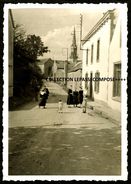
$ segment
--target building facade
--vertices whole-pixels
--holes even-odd
[[[13,18],[11,10],[9,10],[8,15],[8,66],[9,76],[8,74],[9,78],[8,80],[9,90],[9,97],[12,97],[13,95],[13,50],[14,34],[14,25]]]
[[[114,34],[113,32],[112,39],[110,44],[109,55],[109,76],[113,76],[115,78],[119,80],[114,80],[114,82],[108,83],[108,105],[112,107],[112,108],[119,109],[120,111],[121,105],[120,107],[121,97],[121,80],[118,79],[121,79],[121,31],[120,16],[117,15],[117,13],[116,11],[117,21],[115,25]]]
[[[106,80],[101,81],[96,79],[100,78],[100,79],[104,78],[108,79],[113,77],[120,78],[121,68],[121,61],[120,57],[121,53],[120,44],[120,27],[119,12],[116,10],[110,10],[103,14],[103,16],[98,22],[91,30],[84,39],[83,46],[82,44],[83,53],[83,57],[82,70],[83,68],[82,77],[85,78],[90,79],[86,81],[83,81],[82,85],[84,90],[84,93],[88,95],[91,99],[108,104],[111,107],[116,109],[120,111],[120,93],[121,89],[120,80],[116,80],[112,81]]]

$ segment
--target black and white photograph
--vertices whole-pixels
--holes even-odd
[[[114,3],[88,4],[46,4],[20,3],[18,4],[4,4],[4,11],[4,86],[3,109],[3,177],[7,180],[80,180],[127,180],[127,4]]]

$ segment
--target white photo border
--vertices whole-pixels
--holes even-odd
[[[49,181],[54,180],[78,180],[86,180],[93,181],[91,180],[100,181],[98,180],[104,181],[108,181],[127,180],[128,175],[127,170],[127,91],[126,93],[127,85],[127,80],[122,82],[122,102],[121,111],[122,131],[121,135],[122,145],[122,158],[121,169],[122,167],[121,173],[123,173],[119,176],[97,176],[91,175],[93,176],[77,175],[64,176],[48,175],[36,175],[32,176],[28,175],[28,176],[24,175],[20,176],[9,175],[8,172],[8,135],[9,125],[8,120],[9,122],[8,107],[8,53],[8,11],[9,9],[34,8],[77,8],[86,7],[84,8],[89,8],[98,6],[99,7],[101,6],[103,9],[108,7],[109,8],[113,6],[115,8],[120,8],[121,12],[122,34],[122,50],[121,54],[122,62],[122,78],[126,78],[127,79],[127,29],[127,5],[125,2],[124,4],[118,3],[117,4],[113,3],[88,4],[87,3],[79,4],[52,4],[24,3],[13,4],[9,3],[11,4],[5,4],[4,7],[4,31],[3,29],[4,37],[4,55],[3,59],[4,63],[3,65],[4,69],[3,80],[4,78],[3,105],[3,179],[8,181],[12,180],[17,181],[22,181],[47,180]]]

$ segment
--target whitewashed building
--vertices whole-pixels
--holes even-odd
[[[85,78],[93,79],[94,80],[84,81],[82,83],[83,89],[85,94],[86,94],[92,99],[96,101],[102,102],[109,105],[111,107],[120,111],[121,103],[120,104],[121,90],[121,81],[119,80],[109,81],[109,79],[110,77],[110,79],[114,77],[118,79],[121,77],[121,57],[120,59],[121,53],[121,41],[120,35],[121,37],[120,30],[121,32],[120,25],[120,21],[119,14],[118,10],[113,9],[115,10],[110,10],[103,14],[103,16],[91,30],[83,40],[82,48],[83,50],[82,74],[82,77]],[[95,80],[95,78],[104,78],[108,79],[108,80],[102,81]]]
[[[115,28],[113,33],[112,38],[110,45],[109,54],[109,76],[112,76],[118,79],[121,78],[121,31],[120,16],[118,16],[117,12],[115,12],[115,16],[117,17],[115,24]],[[113,108],[120,110],[121,106],[121,80],[116,80],[116,81],[108,83],[108,105],[112,107]]]

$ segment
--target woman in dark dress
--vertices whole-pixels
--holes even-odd
[[[80,105],[81,107],[83,100],[83,92],[82,88],[80,88],[78,96],[78,102]]]
[[[78,91],[74,90],[76,91],[73,91],[73,102],[74,106],[76,106],[77,108],[78,102]]]
[[[43,106],[41,107],[45,108],[48,96],[47,90],[45,89],[43,89],[40,93],[40,100],[39,107]]]
[[[73,100],[72,91],[70,88],[68,91],[67,104],[68,105],[69,105],[73,104]]]

